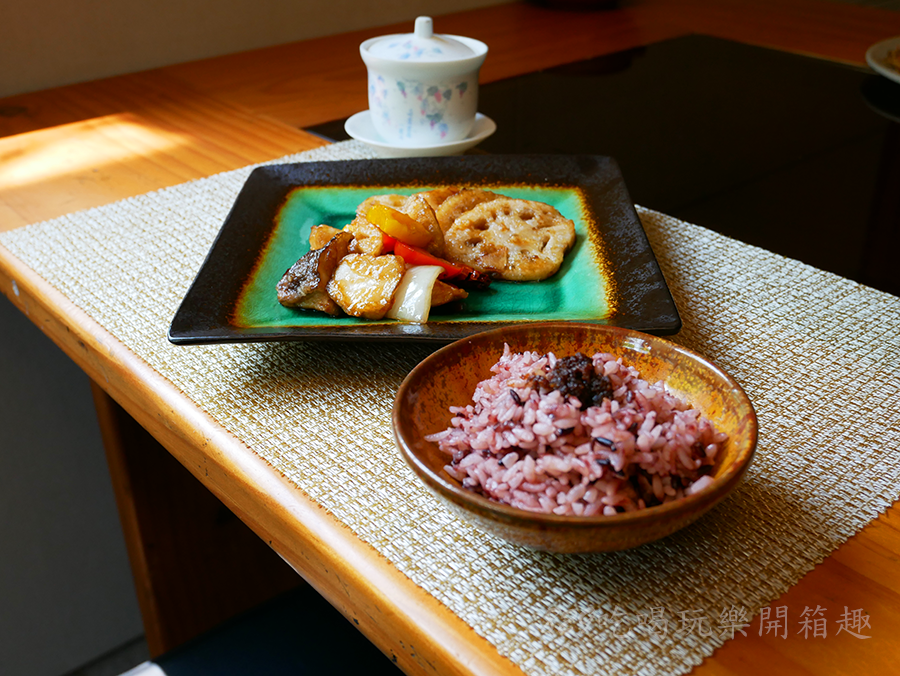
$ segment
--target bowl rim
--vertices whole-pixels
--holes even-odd
[[[498,521],[513,525],[525,520],[536,526],[545,525],[548,529],[564,525],[569,528],[592,529],[605,526],[618,527],[656,521],[665,516],[698,509],[705,511],[732,491],[748,469],[755,455],[758,441],[758,418],[752,402],[738,382],[715,362],[693,350],[661,337],[622,327],[580,322],[541,322],[495,328],[460,339],[442,347],[426,357],[407,374],[397,391],[392,410],[392,429],[395,442],[407,464],[427,486],[452,502]],[[742,406],[747,409],[749,426],[748,443],[738,454],[730,466],[720,475],[714,477],[712,483],[699,491],[674,501],[638,510],[610,515],[578,516],[529,511],[494,501],[464,488],[447,477],[435,472],[412,451],[410,437],[399,423],[401,406],[413,385],[434,362],[459,349],[463,343],[488,343],[497,335],[539,330],[548,331],[569,330],[574,329],[638,338],[666,346],[690,357],[725,381]]]

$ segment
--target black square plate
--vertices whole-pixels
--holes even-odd
[[[321,339],[344,340],[422,340],[447,342],[502,325],[539,321],[586,321],[626,327],[658,334],[676,333],[681,325],[679,315],[629,196],[616,161],[604,156],[526,155],[469,155],[452,157],[343,161],[273,165],[256,168],[249,176],[197,276],[172,321],[168,339],[177,344]],[[370,195],[387,193],[408,194],[445,185],[483,187],[508,196],[547,202],[576,223],[576,242],[556,276],[540,282],[495,282],[485,291],[473,291],[461,305],[433,310],[427,324],[410,324],[388,319],[375,321],[347,317],[335,318],[317,312],[283,307],[277,301],[275,286],[286,270],[307,251],[310,228],[323,223],[340,228],[352,220],[357,204]]]

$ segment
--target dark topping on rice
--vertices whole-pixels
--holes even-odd
[[[660,500],[656,497],[651,484],[645,475],[641,474],[636,474],[628,478],[635,490],[642,499],[647,507],[653,506],[661,504]]]
[[[574,355],[558,359],[545,377],[535,378],[535,384],[542,392],[557,390],[566,398],[575,397],[581,402],[583,409],[600,405],[604,398],[613,398],[613,388],[609,378],[596,372],[592,359],[579,352]]]

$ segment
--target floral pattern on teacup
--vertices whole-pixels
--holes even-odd
[[[428,121],[429,127],[437,132],[442,140],[446,137],[449,127],[443,120],[454,90],[449,86],[424,85],[420,83],[410,83],[412,86],[409,92],[419,103],[419,116]],[[407,83],[397,81],[398,88],[407,96]]]
[[[419,81],[385,77],[380,74],[370,78],[369,89],[369,100],[375,126],[385,138],[392,138],[402,141],[417,141],[423,143],[446,141],[453,125],[463,116],[470,114],[467,108],[474,104],[464,103],[463,99],[469,88],[469,80],[425,83]]]
[[[375,78],[370,80],[369,87],[370,107],[383,109],[387,95],[387,86],[384,77],[379,75]]]
[[[428,55],[439,55],[444,54],[444,50],[439,47],[431,46],[426,48],[418,44],[414,43],[412,39],[407,40],[392,42],[386,46],[391,58],[401,60],[421,60],[422,57]]]

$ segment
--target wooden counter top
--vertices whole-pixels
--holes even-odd
[[[388,26],[253,51],[3,99],[0,103],[0,228],[8,229],[255,162],[315,147],[323,141],[298,129],[345,117],[366,107],[365,70],[357,49],[362,39],[403,28]],[[622,10],[594,12],[550,10],[523,1],[440,17],[443,31],[464,33],[488,42],[491,51],[482,73],[483,83],[687,34],[700,33],[862,65],[868,45],[900,32],[899,14],[819,0],[696,0],[624,2]]]
[[[365,38],[402,28],[388,26],[0,99],[0,231],[322,145],[325,141],[298,128],[344,117],[365,108],[365,74],[357,46]],[[166,605],[166,593],[148,564],[144,529],[133,502],[141,478],[128,448],[141,433],[130,429],[118,406],[140,423],[184,466],[410,673],[521,673],[459,619],[410,582],[223,431],[104,330],[0,247],[0,289],[92,377],[106,438],[151,648],[159,653],[241,605],[219,608],[219,615],[171,629],[178,606]],[[440,17],[440,32],[465,34],[486,41],[492,50],[481,76],[488,82],[694,32],[860,65],[870,44],[900,33],[900,14],[818,0],[633,0],[617,10],[594,12],[552,10],[522,1]],[[894,610],[878,622],[900,626],[900,539],[897,505],[845,544],[776,603],[796,609],[826,605],[837,588],[859,608],[876,599]],[[772,673],[797,674],[892,673],[898,654],[897,640],[861,641],[845,635],[820,643],[798,639],[786,641],[750,632],[729,642],[693,673],[708,675]]]

